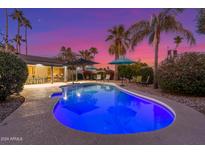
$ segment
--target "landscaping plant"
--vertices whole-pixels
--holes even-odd
[[[28,73],[27,67],[25,62],[19,58],[15,55],[14,54],[2,51],[0,51],[0,101],[4,101],[7,97],[13,94],[18,94],[23,88],[23,86],[27,79]]]
[[[161,63],[159,69],[159,84],[161,89],[168,92],[180,94],[194,95],[199,96],[205,96],[205,54],[201,53],[192,52],[190,53],[186,53],[179,56],[175,58],[169,59],[166,60]]]

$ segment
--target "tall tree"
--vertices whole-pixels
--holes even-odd
[[[146,38],[148,37],[149,43],[154,45],[155,58],[154,59],[154,88],[158,88],[158,73],[157,75],[158,69],[158,56],[159,48],[161,37],[161,33],[173,32],[175,33],[176,32],[182,35],[187,41],[190,45],[195,44],[195,39],[192,33],[188,30],[184,28],[182,24],[178,21],[177,22],[175,14],[171,13],[168,12],[170,11],[163,11],[158,14],[154,14],[152,15],[150,20],[142,20],[137,22],[130,27],[129,30],[131,37],[131,45],[133,49],[138,43],[142,41]]]
[[[25,43],[26,47],[25,45],[26,55],[28,55],[28,42],[27,35],[27,31],[28,27],[29,29],[33,29],[32,28],[30,21],[25,17],[23,17],[22,20],[22,25],[24,26],[25,30]]]
[[[79,51],[80,57],[86,60],[92,60],[94,57],[92,53],[88,50],[87,49],[85,50],[81,50]]]
[[[16,44],[16,53],[20,53],[21,47],[21,43],[25,41],[22,37],[22,36],[17,34],[13,40]]]
[[[79,51],[80,57],[87,60],[93,60],[95,57],[97,53],[98,55],[98,49],[94,47],[89,48],[91,49],[81,50]]]
[[[108,30],[108,35],[106,39],[106,41],[109,41],[110,43],[109,49],[108,50],[110,55],[114,55],[115,56],[115,60],[116,60],[121,56],[125,55],[129,46],[128,32],[123,25],[117,25],[119,26],[114,26],[114,27]],[[119,66],[115,65],[115,80],[119,79],[118,78],[118,67]]]
[[[75,55],[71,48],[69,47],[66,48],[65,46],[62,46],[60,50],[60,52],[58,56],[59,59],[65,61],[70,62],[74,60],[75,59]]]
[[[5,16],[6,18],[5,31],[6,29],[5,34],[5,50],[8,51],[8,45],[9,47],[8,40],[8,10],[9,9],[5,8]]]
[[[181,44],[183,39],[184,38],[178,35],[175,37],[174,38],[174,42],[176,46],[175,45],[175,49],[176,51],[179,46],[179,44]]]
[[[205,34],[205,8],[201,9],[198,10],[197,21],[197,26],[196,24],[197,28],[197,32],[201,34]]]
[[[16,41],[17,45],[16,44],[17,49],[17,53],[20,53],[20,48],[21,42],[20,44],[21,39],[18,38],[21,38],[20,33],[20,29],[22,25],[23,17],[23,12],[21,10],[15,9],[13,13],[11,15],[12,19],[17,21],[18,26],[17,27],[17,34],[15,39],[19,41]]]
[[[94,58],[97,53],[98,55],[98,49],[94,47],[92,47],[88,50],[91,52],[91,55],[92,53]]]

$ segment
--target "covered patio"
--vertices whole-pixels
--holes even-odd
[[[19,57],[23,59],[27,64],[28,70],[28,78],[26,84],[38,84],[47,83],[62,82],[66,82],[70,80],[71,78],[71,73],[72,73],[65,64],[64,62],[59,60],[55,58],[41,57],[37,56],[25,55],[20,54]]]
[[[98,64],[98,63],[93,61],[87,60],[80,58],[73,60],[75,61],[69,62],[61,61],[56,58],[52,58],[35,56],[19,54],[18,56],[26,62],[28,69],[28,78],[26,82],[27,85],[34,84],[42,84],[49,83],[53,84],[55,82],[66,82],[70,81],[74,82],[74,80],[78,81],[78,71],[79,67],[83,67],[84,66]]]

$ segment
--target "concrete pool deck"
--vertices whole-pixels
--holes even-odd
[[[163,129],[151,132],[127,135],[104,135],[94,134],[82,132],[65,127],[58,122],[52,115],[52,110],[54,105],[57,101],[57,98],[53,99],[49,99],[49,95],[60,90],[59,86],[64,84],[60,84],[46,85],[40,85],[26,86],[22,94],[26,99],[25,103],[21,106],[1,123],[0,124],[0,144],[205,144],[205,115],[193,109],[182,104],[178,103],[166,98],[153,95],[141,92],[127,86],[125,88],[138,93],[158,100],[163,102],[168,105],[174,110],[176,114],[176,118],[174,123],[168,127]]]

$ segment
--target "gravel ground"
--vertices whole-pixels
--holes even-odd
[[[167,93],[164,92],[159,89],[153,89],[152,85],[145,87],[147,86],[138,85],[131,83],[130,83],[124,88],[129,89],[129,87],[133,89],[135,89],[135,91],[140,91],[146,93],[163,97],[170,99],[175,101],[186,105],[204,114],[205,114],[205,97],[199,97],[187,96],[175,95]]]
[[[11,97],[6,100],[7,101],[1,102],[0,103],[0,123],[8,116],[13,112],[19,107],[20,107],[21,103],[22,105],[25,100],[23,96],[11,96]]]

